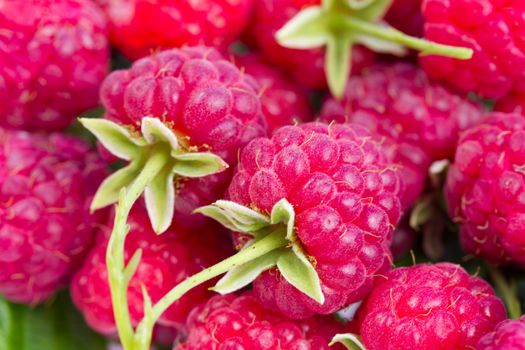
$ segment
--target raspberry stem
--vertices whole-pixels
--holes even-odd
[[[125,350],[132,350],[149,349],[149,343],[151,339],[151,335],[149,335],[150,340],[142,340],[141,343],[147,342],[147,347],[137,347],[133,344],[137,343],[133,329],[129,312],[127,294],[129,280],[134,272],[126,268],[124,255],[125,247],[125,240],[130,228],[126,224],[127,218],[133,205],[143,192],[145,188],[162,170],[169,160],[169,152],[157,151],[154,150],[138,176],[130,186],[127,191],[124,187],[120,192],[119,201],[117,205],[114,224],[108,244],[106,252],[106,260],[109,283],[115,320],[119,336],[122,344]]]
[[[501,296],[504,301],[506,305],[508,310],[509,318],[514,319],[519,319],[522,314],[520,302],[517,296],[517,286],[515,281],[508,282],[501,271],[497,268],[487,263],[487,269],[499,295]]]
[[[398,43],[404,46],[420,51],[424,55],[438,55],[465,60],[471,59],[473,55],[473,50],[469,48],[451,46],[440,44],[426,40],[413,37],[405,34],[397,29],[390,27],[385,27],[365,21],[353,16],[340,15],[334,16],[333,21],[339,26],[355,34],[359,33],[365,35],[371,36],[385,41]]]

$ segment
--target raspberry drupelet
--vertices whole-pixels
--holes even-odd
[[[523,316],[518,320],[506,320],[502,322],[490,333],[485,335],[479,342],[475,350],[521,350],[525,349],[525,316]]]

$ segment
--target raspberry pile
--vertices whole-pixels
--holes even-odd
[[[136,350],[356,350],[525,350],[525,130],[525,2],[513,0],[0,0],[0,329],[8,350],[31,345],[35,339],[40,347]]]

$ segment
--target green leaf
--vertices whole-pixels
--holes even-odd
[[[320,6],[311,6],[301,11],[281,28],[276,34],[276,38],[279,44],[285,47],[297,49],[305,49],[316,48],[324,46],[330,37],[330,33],[327,23],[326,11]]]
[[[251,209],[234,202],[222,200],[220,200],[211,205],[199,208],[195,212],[200,213],[217,221],[230,230],[255,235],[257,231],[269,226],[270,222],[269,218]]]
[[[171,171],[170,167],[166,167],[145,187],[144,195],[147,211],[154,231],[158,234],[165,232],[171,224],[173,217],[173,211],[175,199],[174,179],[174,175]]]
[[[125,187],[130,185],[139,174],[143,166],[144,162],[140,159],[131,162],[129,165],[117,171],[106,178],[99,187],[92,201],[91,206],[92,211],[102,208],[117,202],[119,197],[120,190]]]
[[[212,153],[206,152],[197,152],[195,153],[190,153],[172,154],[172,158],[175,159],[175,163],[173,167],[173,172],[181,176],[192,178],[203,177],[224,171],[228,168],[228,164],[218,156]]]
[[[275,266],[279,257],[283,252],[280,250],[274,250],[258,258],[232,269],[223,276],[214,287],[210,289],[221,294],[226,294],[234,292],[248,285],[252,282],[263,272]]]
[[[347,35],[339,35],[330,37],[327,43],[326,53],[325,68],[328,83],[330,90],[335,97],[339,99],[343,96],[346,85],[351,68],[351,48],[353,43],[351,37]]]
[[[288,202],[285,198],[283,198],[273,206],[271,214],[271,224],[275,225],[276,224],[282,223],[286,225],[286,238],[292,243],[294,239],[295,213],[292,204]]]
[[[75,309],[65,293],[61,293],[55,300],[49,303],[33,308],[24,305],[14,304],[0,298],[0,350],[106,350],[106,343],[104,339],[89,329],[81,316]]]
[[[362,343],[358,336],[353,334],[348,333],[346,334],[336,334],[332,339],[332,340],[329,345],[332,346],[337,343],[341,343],[342,344],[349,350],[366,350],[365,346]]]
[[[325,300],[321,287],[320,281],[316,271],[313,266],[299,249],[293,246],[293,249],[289,250],[285,253],[281,254],[277,262],[277,267],[285,279],[293,286],[319,303],[323,304]]]
[[[98,141],[102,143],[111,153],[119,158],[126,160],[131,160],[140,152],[140,148],[146,144],[143,139],[132,136],[129,130],[113,122],[106,119],[84,118],[79,119],[79,120],[85,128],[86,128],[97,137]]]
[[[151,117],[144,117],[141,122],[141,131],[143,136],[149,145],[161,142],[165,142],[169,144],[172,152],[180,149],[180,146],[177,137],[173,131],[161,121],[157,118]]]

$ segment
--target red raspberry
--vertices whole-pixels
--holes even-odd
[[[422,0],[394,0],[390,8],[385,17],[385,19],[389,24],[407,34],[417,37],[423,36],[423,30],[424,20],[421,9],[422,4]]]
[[[302,9],[308,6],[320,4],[320,0],[258,0],[255,6],[255,14],[249,40],[255,42],[267,60],[287,72],[297,81],[306,87],[319,89],[326,88],[327,84],[324,69],[324,49],[299,50],[286,48],[278,44],[275,38],[276,32],[280,29],[294,16]],[[371,51],[361,47],[353,47],[352,52],[352,72],[355,73],[372,63],[374,55]]]
[[[106,36],[106,23],[102,12],[88,0],[0,0],[0,49],[0,126],[35,131],[45,131],[58,130],[66,127],[81,113],[97,105],[99,87],[108,70],[109,56],[109,48]]]
[[[151,228],[146,211],[140,205],[131,211],[128,221],[131,228],[125,244],[125,260],[129,260],[137,249],[142,249],[142,256],[136,272],[130,283],[128,294],[128,304],[133,325],[136,326],[143,316],[143,301],[141,285],[144,284],[153,302],[157,301],[174,286],[190,276],[228,256],[230,252],[230,243],[220,227],[214,225],[201,228],[196,232],[173,227],[161,235],[157,235]],[[116,333],[109,286],[107,279],[107,268],[105,258],[108,239],[113,221],[112,218],[105,227],[101,228],[96,246],[92,250],[81,269],[75,274],[72,284],[72,298],[90,326],[102,334],[111,335]],[[171,306],[163,315],[157,324],[164,326],[182,327],[189,312],[194,305],[204,302],[210,296],[209,283],[195,288]]]
[[[525,350],[525,316],[523,316],[518,320],[506,320],[502,322],[496,327],[494,331],[484,336],[479,342],[475,350]]]
[[[492,330],[499,322],[506,318],[505,306],[495,295],[489,284],[477,277],[472,277],[458,265],[446,263],[440,263],[435,265],[423,264],[391,270],[375,287],[360,314],[360,333],[367,350],[402,349],[441,350],[443,349],[452,350],[473,349],[481,337]]]
[[[508,113],[517,113],[525,115],[525,93],[521,94],[511,94],[506,96],[502,99],[498,101],[495,107],[496,111]]]
[[[236,57],[237,66],[244,70],[250,75],[254,77],[261,87],[261,93],[260,95],[262,107],[270,132],[282,126],[296,124],[300,122],[309,121],[313,119],[309,106],[307,91],[291,80],[279,70],[267,64],[257,55],[252,54],[245,56]]]
[[[188,318],[187,325],[189,333],[186,341],[181,345],[175,345],[174,350],[225,350],[229,349],[242,350],[261,350],[265,349],[294,350],[339,350],[344,348],[339,345],[330,348],[328,344],[334,335],[342,331],[343,327],[330,317],[319,317],[298,321],[287,318],[264,308],[251,293],[248,292],[240,296],[231,294],[223,296],[216,295],[206,303],[195,308]]]
[[[502,264],[513,261],[525,267],[525,237],[523,233],[525,226],[525,176],[522,169],[525,159],[525,117],[520,115],[495,113],[483,124],[473,128],[464,133],[459,142],[454,163],[449,170],[445,192],[451,217],[460,224],[460,233],[461,241],[465,249],[494,263]]]
[[[291,285],[274,269],[265,272],[255,280],[255,292],[266,307],[279,310],[290,318],[306,318],[316,313],[327,314],[338,310],[348,304],[362,299],[368,291],[376,275],[388,269],[391,263],[391,254],[388,246],[393,228],[400,216],[400,205],[397,196],[399,181],[396,173],[364,128],[346,125],[328,125],[320,123],[307,123],[300,126],[289,126],[278,129],[271,139],[261,138],[254,140],[243,149],[237,171],[229,188],[229,196],[233,201],[268,213],[279,200],[285,198],[293,205],[295,213],[295,229],[299,241],[318,273],[325,298],[324,305],[320,304]]]
[[[425,29],[425,38],[441,43],[470,47],[475,51],[472,59],[463,61],[437,56],[427,56],[422,58],[422,63],[426,70],[432,77],[445,81],[455,88],[465,92],[474,91],[486,98],[501,98],[513,90],[525,93],[525,4],[522,0],[445,0],[423,0],[423,13],[426,20]]]
[[[140,127],[142,117],[151,116],[160,118],[177,133],[180,141],[205,151],[210,150],[232,166],[236,164],[239,149],[252,139],[266,134],[266,128],[258,95],[259,87],[253,78],[243,74],[231,63],[225,60],[215,49],[203,47],[188,48],[168,50],[137,60],[130,69],[117,71],[110,74],[104,82],[101,89],[101,98],[106,110],[106,117],[132,128]],[[191,214],[195,208],[208,204],[221,197],[231,176],[229,171],[197,179],[178,178],[177,198],[175,202],[175,221],[187,225],[192,225],[200,221],[200,216]]]
[[[109,20],[110,28],[110,35],[112,43],[128,57],[135,59],[145,56],[158,49],[197,45],[206,45],[224,49],[239,36],[247,24],[252,10],[253,0],[216,0],[194,1],[166,0],[96,0],[104,9]]]
[[[401,172],[405,187],[402,199],[405,208],[410,206],[423,190],[428,168],[432,161],[453,157],[458,137],[460,131],[477,124],[483,119],[484,113],[481,107],[459,97],[441,86],[429,81],[424,72],[409,64],[400,63],[392,65],[378,65],[365,69],[361,75],[350,78],[342,101],[331,98],[324,103],[320,118],[325,121],[350,122],[363,125],[384,138],[384,145],[393,160],[402,166]]]
[[[59,134],[42,135],[16,131],[7,131],[0,129],[0,265],[0,294],[13,301],[33,304],[41,302],[67,283],[71,273],[77,268],[92,242],[95,225],[103,219],[100,215],[94,216],[89,214],[89,203],[98,186],[107,174],[104,164],[87,144],[77,139]]]

